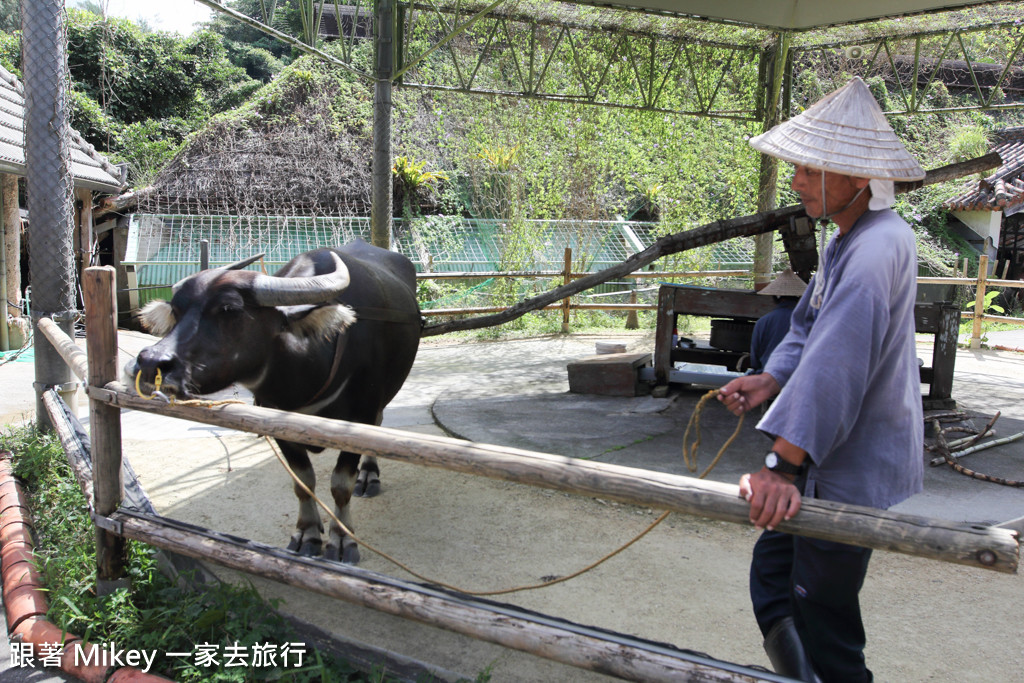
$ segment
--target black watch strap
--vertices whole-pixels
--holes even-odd
[[[774,451],[769,451],[765,458],[765,466],[768,470],[782,474],[801,475],[806,468],[806,465],[795,465],[783,459],[779,454]]]

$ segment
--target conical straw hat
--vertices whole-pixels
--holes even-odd
[[[782,272],[768,285],[757,292],[760,295],[787,296],[800,297],[804,292],[807,286],[805,282],[790,269],[787,269]]]
[[[832,93],[798,115],[751,139],[751,146],[766,154],[795,164],[851,176],[882,180],[911,181],[923,179],[926,173],[900,142],[865,83],[855,76],[847,85]]]

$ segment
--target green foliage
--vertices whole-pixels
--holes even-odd
[[[285,67],[285,63],[266,48],[225,40],[224,45],[228,58],[232,63],[244,69],[247,75],[252,79],[261,83],[266,84]]]
[[[112,157],[119,162],[129,163],[130,175],[137,185],[146,185],[180,148],[190,128],[185,120],[176,117],[168,119],[143,121],[129,124],[121,128],[118,137],[118,148],[122,151]]]
[[[222,654],[216,666],[197,666],[193,658],[166,658],[161,655],[171,652],[194,652],[198,644],[213,644],[221,654],[230,647],[277,646],[302,642],[302,637],[249,585],[218,584],[199,593],[170,581],[159,572],[153,551],[142,543],[128,542],[130,589],[121,589],[106,597],[95,596],[93,586],[95,573],[94,532],[85,501],[64,456],[58,440],[23,427],[0,435],[0,448],[14,451],[15,474],[25,482],[35,519],[36,548],[51,607],[47,617],[58,626],[93,642],[114,643],[121,648],[157,651],[156,672],[183,683],[291,680],[298,683],[386,680],[380,673],[369,679],[346,662],[307,646],[302,667],[285,667],[279,657],[275,666],[256,668],[226,666],[227,659]]]
[[[20,32],[7,33],[0,31],[0,66],[16,76],[20,78]]]
[[[229,47],[229,51],[243,49],[247,46],[267,51],[274,58],[286,65],[292,58],[290,46],[260,31],[221,13],[214,13],[213,17],[206,25],[212,31],[222,36]],[[264,0],[228,0],[225,5],[262,23],[264,19],[261,7]],[[283,29],[288,28],[275,23],[274,28]],[[265,0],[269,6],[273,0]],[[237,65],[244,66],[244,64],[234,61]]]
[[[12,33],[21,29],[21,23],[20,0],[0,0],[0,32]]]
[[[1000,315],[1005,313],[1004,307],[994,303],[994,300],[1002,293],[998,290],[991,290],[986,292],[983,303],[983,312],[993,312]],[[977,303],[977,299],[965,303],[964,308],[968,310],[973,310]]]
[[[954,130],[949,139],[950,152],[954,161],[958,162],[965,161],[982,156],[989,151],[989,141],[985,130],[982,126],[975,124],[969,124]]]

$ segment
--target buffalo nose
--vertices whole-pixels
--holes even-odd
[[[142,380],[152,383],[155,379],[158,369],[164,376],[175,365],[177,360],[175,354],[168,349],[162,348],[158,345],[154,345],[143,349],[138,355],[137,359],[138,369],[142,374]]]

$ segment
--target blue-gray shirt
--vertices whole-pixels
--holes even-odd
[[[757,427],[771,436],[780,436],[808,452],[811,462],[805,496],[886,509],[923,489],[923,423],[920,378],[914,339],[917,259],[913,231],[890,209],[865,212],[846,236],[836,235],[826,248],[825,266],[815,275],[793,313],[789,333],[772,354],[765,369],[783,388]],[[824,288],[820,309],[810,306],[817,279],[824,278]]]

